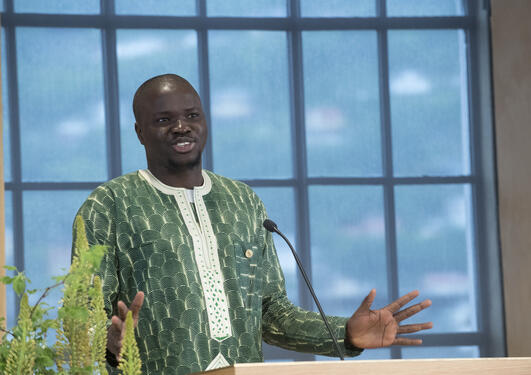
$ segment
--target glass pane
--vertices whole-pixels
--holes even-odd
[[[6,50],[5,29],[2,27],[2,37],[1,41],[2,45],[1,54],[2,94],[2,105],[3,127],[3,141],[4,175],[4,180],[9,183],[12,180],[11,165],[11,151],[9,115],[9,105],[8,82],[7,70],[6,55]]]
[[[308,171],[311,176],[381,176],[380,116],[378,78],[377,36],[375,31],[320,31],[320,32],[303,32],[303,49],[305,104],[306,136],[308,155]]]
[[[115,0],[116,14],[123,14],[146,15],[177,16],[191,16],[196,15],[196,0],[181,0],[177,1],[173,0]]]
[[[89,191],[25,191],[23,195],[24,245],[25,272],[31,280],[30,287],[42,289],[55,283],[50,277],[65,274],[70,266],[72,233],[72,224],[77,211],[89,194]],[[49,306],[58,306],[58,301],[61,294],[60,290],[55,288],[46,299]],[[41,293],[30,296],[30,303],[35,303]]]
[[[441,358],[478,358],[480,355],[478,346],[445,346],[443,347],[420,347],[402,348],[402,358],[407,359],[418,359]]]
[[[465,14],[464,5],[464,0],[387,0],[387,14],[390,16],[460,16]]]
[[[199,85],[197,51],[197,35],[195,31],[187,30],[133,30],[117,30],[117,49],[120,107],[121,148],[122,154],[122,168],[124,173],[129,172],[147,167],[144,149],[137,138],[134,128],[135,121],[132,109],[133,96],[137,88],[145,81],[154,76],[167,73],[173,73],[183,76],[198,90]]]
[[[389,32],[390,84],[394,168],[396,176],[449,175],[465,175],[470,173],[469,126],[467,87],[467,66],[465,33],[461,30],[424,30],[420,31],[403,30]]]
[[[287,14],[287,9],[286,0],[255,0],[251,1],[245,0],[233,0],[229,1],[225,0],[207,0],[207,12],[208,16],[247,17],[285,17]]]
[[[22,157],[22,176],[25,181],[86,181],[103,180],[107,178],[103,91],[101,36],[100,30],[65,28],[17,28],[17,47]]]
[[[325,2],[321,0],[301,0],[301,15],[304,17],[370,17],[376,15],[376,7],[375,0],[358,0],[354,1],[350,0],[328,0]]]
[[[285,32],[267,31],[210,31],[209,38],[212,115],[212,132],[214,164],[216,172],[234,178],[283,178],[292,177],[289,85],[288,74],[287,39]]]
[[[14,6],[15,12],[26,13],[46,13],[69,14],[92,14],[100,12],[100,0],[55,0],[51,1],[35,0],[14,0]]]
[[[473,231],[472,224],[471,189],[469,185],[427,185],[422,186],[400,186],[396,188],[396,213],[398,265],[400,293],[404,294],[418,288],[422,299],[429,298],[434,302],[432,306],[415,317],[415,322],[434,321],[434,327],[430,332],[454,332],[473,331],[477,329],[476,312],[476,294],[475,285]]]
[[[259,188],[254,188],[255,191],[264,202],[269,218],[277,224],[280,231],[286,235],[294,247],[297,249],[296,240],[296,236],[297,230],[295,222],[295,201],[293,189],[284,187],[277,187],[271,188],[261,187]],[[298,285],[297,281],[299,272],[292,253],[288,246],[282,238],[276,234],[273,234],[274,241],[278,256],[286,281],[286,287],[289,298],[294,304],[299,305],[299,300]]]
[[[374,306],[380,308],[389,303],[387,295],[385,232],[383,205],[383,193],[381,187],[367,186],[311,186],[309,191],[311,238],[311,256],[313,285],[326,314],[331,315],[350,316],[372,288],[376,288],[377,292]]]
[[[13,216],[12,192],[6,190],[5,195],[5,265],[15,266],[14,251],[14,239]],[[6,323],[6,327],[13,327],[16,323],[16,296],[11,285],[6,285],[6,308],[7,312]],[[6,275],[13,276],[14,272],[6,270]]]

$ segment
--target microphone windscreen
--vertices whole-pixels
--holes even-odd
[[[269,219],[265,219],[263,223],[264,228],[270,232],[274,232],[277,230],[277,226],[276,223]]]

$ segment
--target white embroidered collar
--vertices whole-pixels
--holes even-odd
[[[166,194],[173,195],[179,192],[183,192],[187,189],[176,187],[170,186],[165,184],[158,179],[147,169],[138,170],[138,174],[143,178],[150,184],[158,190]],[[202,170],[203,181],[203,185],[194,187],[194,194],[205,195],[209,193],[211,189],[212,185],[211,179],[206,172]]]

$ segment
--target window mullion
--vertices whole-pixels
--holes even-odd
[[[106,19],[102,31],[102,42],[104,93],[105,115],[107,157],[108,175],[110,179],[114,178],[122,174],[121,150],[120,127],[118,75],[116,44],[117,46],[116,33],[116,28]],[[114,0],[102,0],[101,5],[101,11],[104,16],[108,16],[114,14]]]
[[[289,18],[292,26],[288,32],[288,45],[289,67],[292,116],[292,130],[293,164],[295,180],[295,198],[297,233],[297,247],[304,267],[310,280],[312,279],[310,231],[309,206],[305,134],[304,113],[304,98],[302,52],[302,38],[301,31],[295,27],[300,11],[298,0],[290,0]],[[300,302],[301,306],[310,310],[314,304],[301,275],[298,272],[298,282]]]
[[[386,252],[388,298],[393,301],[399,297],[399,285],[397,251],[396,220],[393,169],[392,141],[389,76],[388,35],[388,29],[382,28],[377,30],[378,36],[378,47],[380,98],[380,103],[382,155],[384,181],[383,188]],[[386,15],[386,0],[378,0],[378,14],[380,19],[385,19]],[[391,358],[401,358],[401,349],[395,346],[390,348]]]
[[[24,242],[23,203],[23,192],[20,186],[22,179],[21,144],[19,105],[18,77],[16,45],[16,30],[14,26],[4,26],[5,38],[6,67],[7,77],[7,89],[9,93],[9,101],[8,105],[9,116],[11,155],[11,167],[12,181],[18,188],[12,189],[13,229],[13,248],[15,265],[19,271],[25,270]],[[17,317],[19,312],[20,298],[16,296],[16,311]],[[12,11],[13,5],[11,1],[6,1],[6,7],[8,11]]]
[[[197,30],[198,38],[198,49],[199,77],[200,93],[202,105],[204,109],[207,123],[212,130],[211,102],[210,89],[209,51],[208,38],[208,29],[203,27],[202,27]],[[214,170],[213,149],[213,131],[210,130],[203,155],[203,166],[209,170]],[[206,0],[197,0],[197,12],[200,19],[206,20]],[[198,22],[198,24],[206,24],[206,22]]]

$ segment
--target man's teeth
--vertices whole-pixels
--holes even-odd
[[[180,147],[188,145],[191,143],[189,142],[181,142],[176,144]]]

